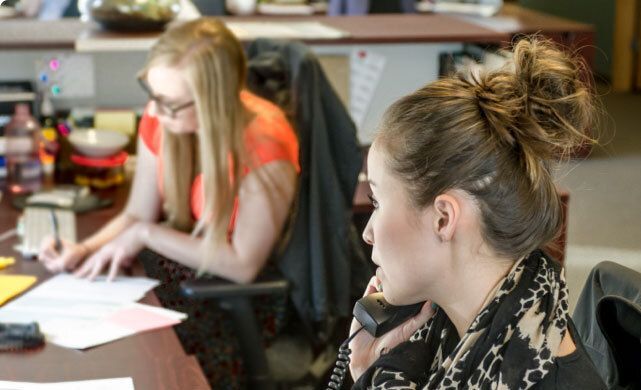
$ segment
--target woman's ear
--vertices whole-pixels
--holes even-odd
[[[437,196],[434,201],[434,230],[441,242],[450,241],[454,235],[460,215],[461,209],[458,199],[450,194],[446,193]]]

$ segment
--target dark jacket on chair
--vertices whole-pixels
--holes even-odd
[[[285,107],[289,113],[299,137],[301,175],[295,217],[290,230],[292,234],[282,253],[278,254],[279,268],[292,285],[291,298],[302,320],[309,325],[322,323],[338,316],[348,316],[351,312],[350,291],[353,268],[353,258],[354,238],[350,231],[353,198],[362,162],[361,152],[356,136],[355,126],[341,101],[327,80],[315,55],[304,44],[258,39],[248,47],[249,66],[248,85],[251,90]]]
[[[576,326],[585,346],[599,373],[610,389],[641,389],[641,274],[618,264],[606,261],[598,264],[591,272],[582,291],[573,316]]]

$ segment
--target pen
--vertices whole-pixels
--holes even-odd
[[[57,217],[55,212],[53,208],[49,208],[54,235],[55,242],[54,247],[54,248],[59,254],[62,249],[62,245],[59,232],[59,226]]]

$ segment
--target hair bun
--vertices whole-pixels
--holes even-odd
[[[482,113],[486,118],[495,136],[503,143],[520,150],[522,161],[533,184],[538,184],[548,161],[559,156],[567,156],[573,150],[582,144],[595,142],[588,134],[596,123],[596,107],[590,86],[585,81],[589,75],[582,62],[557,49],[551,42],[535,37],[518,41],[514,47],[512,60],[502,68],[496,71],[481,75],[473,80],[471,88],[477,99]]]

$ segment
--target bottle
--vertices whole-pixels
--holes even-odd
[[[40,126],[34,117],[30,113],[29,105],[23,103],[15,105],[15,113],[10,122],[5,126],[6,148],[6,155],[8,175],[8,183],[9,191],[15,194],[21,194],[34,192],[40,189],[41,183],[41,176],[42,170],[39,155]]]
[[[39,156],[41,165],[44,189],[49,188],[54,186],[55,182],[54,178],[56,159],[56,155],[59,149],[59,144],[57,141],[57,132],[55,128],[55,122],[53,118],[47,118],[43,121],[41,133],[42,136],[39,148]]]
[[[6,160],[5,156],[6,154],[6,140],[4,136],[4,128],[0,125],[0,193],[6,186],[7,173]]]
[[[74,183],[75,173],[75,165],[71,160],[73,153],[73,147],[68,139],[71,132],[71,128],[73,128],[72,119],[68,118],[64,119],[60,118],[56,126],[58,148],[56,156],[54,172],[55,176],[55,181],[58,185],[62,183],[69,184]]]
[[[0,155],[0,194],[5,187],[6,187],[7,175],[6,159],[4,155],[4,154]]]
[[[54,183],[54,176],[56,157],[59,147],[56,126],[55,112],[49,96],[45,94],[42,99],[40,111],[41,117],[41,136],[39,146],[39,155],[43,178],[43,185],[44,189],[53,187]]]

